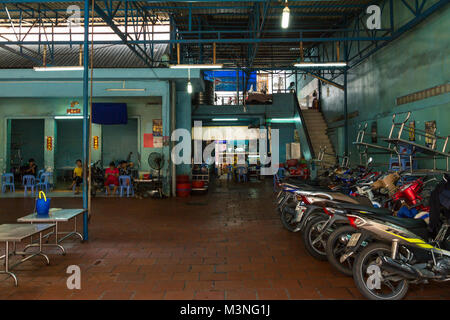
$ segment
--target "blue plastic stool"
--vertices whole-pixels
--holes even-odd
[[[127,195],[128,198],[130,194],[130,192],[133,197],[134,195],[134,190],[131,181],[131,177],[127,175],[121,175],[123,176],[119,176],[119,181],[120,197],[123,197],[123,193],[124,189],[126,189]]]
[[[34,195],[35,188],[36,184],[36,180],[35,176],[31,175],[24,175],[23,177],[24,195],[25,196],[27,196],[27,192],[28,188],[31,188],[32,195]]]
[[[41,182],[41,178],[43,173],[44,175],[45,171],[46,170],[42,169],[40,170],[39,170],[36,176],[36,183],[37,183]]]
[[[2,193],[5,193],[6,189],[6,187],[9,187],[10,191],[11,192],[15,192],[14,175],[11,173],[4,173],[2,176],[2,181],[1,179],[2,185]]]
[[[48,172],[44,172],[41,176],[39,181],[36,185],[36,193],[38,193],[40,189],[41,190],[43,191],[45,188],[45,192],[48,193],[48,191],[50,188],[50,178],[52,175],[52,174]]]

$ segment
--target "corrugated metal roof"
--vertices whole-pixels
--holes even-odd
[[[177,28],[181,31],[187,31],[190,25],[192,31],[199,30],[237,30],[237,33],[222,34],[221,38],[243,38],[253,36],[240,31],[249,29],[250,22],[255,11],[255,1],[241,1],[237,2],[223,1],[160,1],[156,2],[136,1],[130,2],[130,7],[146,8],[148,16],[156,15],[162,19],[166,19],[171,15],[174,19]],[[360,13],[372,0],[307,1],[288,1],[292,16],[289,30],[280,30],[280,18],[284,2],[280,0],[273,0],[260,37],[265,38],[298,38],[298,34],[292,31],[296,29],[307,30],[303,33],[303,37],[323,37],[328,35],[323,32],[307,31],[313,29],[335,29],[343,25],[345,19],[350,19]],[[290,65],[298,56],[298,51],[291,50],[299,44],[293,43],[260,43],[253,65],[257,67]],[[95,46],[95,67],[145,67],[144,63],[125,46],[115,46],[111,47]],[[248,45],[242,44],[222,44],[217,44],[217,61],[229,66],[243,65],[248,54]],[[78,63],[78,48],[70,48],[62,46],[55,49],[55,65],[68,65]],[[35,64],[13,53],[0,49],[0,68],[11,67],[27,67]],[[209,60],[212,56],[212,46],[206,44],[201,47],[197,44],[182,45],[183,54],[197,60],[202,53],[202,61]],[[123,25],[125,20],[123,9],[126,3],[114,1],[111,8],[106,7],[107,1],[95,1],[105,12],[118,10],[114,18],[116,24]],[[63,3],[45,3],[46,8],[56,11],[47,13],[49,17],[62,12],[71,4],[82,6],[82,2],[68,1]],[[155,60],[159,60],[163,53],[167,52],[167,46],[156,46],[155,55]],[[4,10],[0,10],[0,22],[9,23]],[[197,39],[199,35],[193,34],[184,34],[183,39]],[[37,9],[40,5],[32,2],[25,5]],[[305,49],[316,44],[308,42],[304,44]],[[96,16],[96,22],[106,25],[101,19]],[[189,20],[189,6],[193,17]],[[137,17],[128,15],[129,25],[132,18]],[[22,4],[15,4],[16,8],[25,6]],[[15,7],[11,3],[7,6]],[[208,38],[209,34],[202,37]]]
[[[94,47],[94,68],[143,68],[148,66],[125,45],[105,45]],[[38,61],[33,61],[20,54],[18,46],[10,46],[0,45],[0,69],[17,68],[30,68],[42,65],[42,59],[43,49],[39,54],[37,46],[28,46],[22,49],[24,54]],[[51,53],[47,50],[47,65],[58,66],[75,66],[79,64],[79,46],[71,46],[56,46],[52,59]],[[167,53],[168,49],[168,45],[164,44],[155,45],[153,56],[156,67],[159,65],[163,54]],[[147,47],[146,53],[151,57],[151,50]]]

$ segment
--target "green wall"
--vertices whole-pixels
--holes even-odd
[[[378,135],[388,136],[391,125],[392,114],[412,111],[411,120],[416,120],[416,128],[424,130],[425,121],[437,120],[437,134],[443,136],[450,135],[450,94],[448,93],[407,104],[396,106],[396,98],[440,85],[449,83],[450,75],[450,39],[447,34],[450,29],[450,7],[448,6],[434,14],[410,31],[373,55],[356,67],[349,70],[348,93],[348,114],[358,111],[359,116],[349,121],[349,136],[350,144],[355,140],[359,123],[369,122],[369,131],[371,123],[376,121],[378,126]],[[330,136],[337,150],[342,150],[344,139],[343,121],[333,121],[343,114],[343,91],[325,84],[322,89],[321,106],[331,131]],[[357,150],[351,145],[352,161],[358,161]],[[423,168],[431,166],[430,161],[420,161],[419,166]],[[379,156],[374,159],[381,162],[387,162],[387,156]],[[327,87],[330,87],[330,97],[327,96]],[[423,139],[416,138],[418,143],[424,143]],[[335,82],[343,83],[342,77]],[[443,162],[439,163],[442,168]],[[442,148],[442,144],[437,145]]]

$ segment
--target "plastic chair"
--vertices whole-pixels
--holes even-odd
[[[399,166],[399,164],[398,157],[394,157],[390,159],[389,163],[389,167],[390,171],[394,171],[407,170],[411,169],[411,166],[409,157],[401,156],[400,158],[401,162]],[[413,158],[412,163],[413,161],[412,165],[413,169],[417,169],[417,160],[416,162]]]
[[[35,188],[36,184],[36,180],[35,176],[31,175],[24,175],[23,177],[24,195],[27,196],[27,192],[28,188],[31,188],[32,195],[34,195]]]
[[[5,193],[6,189],[6,187],[8,187],[10,188],[10,192],[15,192],[14,175],[11,173],[4,173],[2,176],[2,193]]]
[[[72,188],[72,191],[75,192],[76,186],[76,184],[74,184]],[[80,184],[81,190],[83,189],[83,183]]]
[[[46,194],[50,188],[50,181],[51,173],[47,172],[43,172],[41,176],[38,183],[36,183],[36,192],[37,194],[39,190],[43,190],[42,191],[45,189]]]
[[[133,197],[134,195],[134,190],[131,181],[131,177],[127,175],[121,175],[123,176],[119,176],[119,180],[120,198],[121,196],[122,198],[124,189],[126,189],[127,195],[128,198],[130,194],[130,192]]]
[[[246,172],[246,168],[244,167],[239,167],[237,168],[238,172],[238,181],[241,182],[241,177],[243,178],[244,182],[247,182],[248,181],[248,177]]]
[[[43,173],[44,175],[45,171],[46,170],[43,169],[39,170],[36,176],[36,180],[37,184],[39,182],[41,182],[42,175]]]
[[[109,187],[113,189],[114,189],[115,185],[114,184],[110,184]],[[108,188],[105,187],[105,194],[108,195]],[[115,194],[119,194],[119,191],[120,187],[116,190]]]

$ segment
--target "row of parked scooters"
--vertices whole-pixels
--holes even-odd
[[[315,259],[328,260],[330,264],[345,275],[352,276],[359,291],[368,299],[381,300],[400,300],[406,295],[409,285],[435,281],[444,282],[450,280],[450,219],[450,176],[446,174],[419,177],[407,172],[382,173],[373,171],[369,162],[369,166],[352,169],[331,168],[320,177],[312,181],[302,182],[286,179],[278,182],[279,191],[276,199],[277,209],[284,227],[292,232],[300,232],[306,249]]]

